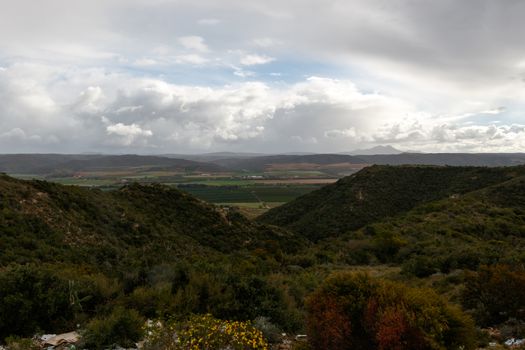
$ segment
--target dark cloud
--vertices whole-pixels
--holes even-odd
[[[302,150],[325,152],[342,151],[382,143],[391,143],[403,149],[439,150],[518,151],[525,147],[522,110],[525,106],[525,44],[523,40],[525,5],[524,1],[458,0],[431,1],[399,0],[303,0],[277,1],[233,0],[211,1],[167,0],[47,1],[18,0],[2,6],[0,13],[0,145],[5,152],[24,151],[80,152],[85,151],[145,152],[228,150],[273,151]],[[308,62],[304,67],[328,66],[335,67],[328,78],[310,78],[312,70],[293,67],[295,62]],[[262,76],[260,68],[268,65],[283,70],[292,67],[304,77],[286,81],[286,71],[273,70]]]

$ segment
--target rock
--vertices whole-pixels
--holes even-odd
[[[44,346],[48,345],[55,346],[66,344],[72,344],[76,343],[80,340],[80,336],[77,332],[73,331],[74,332],[62,333],[64,334],[55,335],[47,339],[42,338],[43,344]]]

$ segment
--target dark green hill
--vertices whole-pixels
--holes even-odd
[[[387,165],[404,165],[408,164],[417,165],[438,165],[442,166],[446,165],[453,166],[489,166],[493,167],[502,166],[513,166],[525,164],[525,153],[402,153],[398,154],[378,154],[356,155],[368,164]]]
[[[155,264],[175,261],[182,257],[235,252],[243,249],[251,250],[272,245],[272,251],[292,249],[298,244],[287,231],[251,222],[234,211],[226,212],[175,189],[159,185],[144,186],[133,184],[116,191],[106,192],[70,186],[64,186],[43,181],[21,181],[2,175],[0,181],[0,266],[12,263],[43,262],[66,262],[76,264],[86,264],[109,270],[123,264]]]
[[[4,172],[10,174],[36,174],[40,175],[67,174],[71,174],[81,171],[89,171],[112,170],[127,168],[141,168],[153,170],[163,170],[195,172],[213,172],[222,171],[226,170],[217,164],[158,156],[128,155],[73,155],[51,154],[7,154],[5,155],[0,155],[0,172]]]
[[[359,172],[297,199],[282,206],[272,209],[260,217],[258,221],[288,228],[314,241],[331,236],[336,236],[363,226],[407,211],[422,203],[438,200],[453,195],[466,193],[509,180],[525,173],[525,167],[490,168],[478,167],[395,166],[373,166],[364,169]]]
[[[75,329],[79,323],[85,329],[98,322],[95,318],[105,320],[124,309],[133,309],[140,329],[141,318],[174,317],[182,318],[192,314],[211,313],[223,319],[253,320],[258,316],[267,316],[285,329],[297,329],[300,324],[297,308],[287,295],[264,276],[279,269],[286,255],[300,249],[302,240],[285,230],[252,222],[235,211],[226,211],[206,203],[176,189],[161,185],[144,185],[132,184],[110,192],[71,186],[65,186],[43,181],[22,181],[0,174],[0,344],[10,335],[31,336],[37,332],[57,333]],[[126,315],[115,332],[126,332],[129,323]],[[118,335],[112,335],[108,345],[119,341]],[[105,338],[104,332],[93,326],[97,335]]]
[[[324,242],[333,248],[329,249],[345,261],[354,261],[360,263],[369,263],[375,260],[402,265],[405,271],[423,277],[438,272],[447,273],[455,269],[468,269],[475,270],[481,265],[490,265],[501,263],[517,266],[525,262],[525,175],[463,195],[456,195],[440,200],[420,205],[401,215],[368,225],[357,231]]]
[[[306,163],[320,165],[325,165],[345,163],[358,164],[363,164],[367,162],[362,159],[354,156],[339,154],[312,154],[310,155],[282,155],[260,156],[248,158],[231,158],[214,160],[213,162],[227,168],[240,171],[265,171],[270,165]]]

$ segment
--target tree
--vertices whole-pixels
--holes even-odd
[[[471,319],[456,307],[448,304],[432,290],[413,288],[409,288],[399,283],[374,279],[365,274],[339,273],[328,278],[307,300],[307,329],[311,346],[315,349],[337,350],[364,349],[394,350],[411,349],[474,349],[474,325]]]
[[[480,268],[478,272],[468,274],[466,279],[465,288],[462,294],[462,302],[465,307],[472,310],[475,317],[479,323],[485,326],[491,326],[505,321],[512,317],[521,320],[525,320],[525,270],[522,268],[514,268],[504,265],[496,265],[491,267],[485,266]]]

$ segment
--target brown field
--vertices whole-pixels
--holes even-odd
[[[320,165],[321,168],[326,169],[337,169],[341,168],[348,169],[353,169],[358,170],[363,168],[369,166],[369,164],[364,164],[346,163],[334,163],[332,164]]]
[[[302,170],[308,170],[331,169],[346,169],[359,170],[369,165],[365,164],[343,163],[324,164],[307,163],[284,163],[280,164],[268,164],[265,171],[271,171]]]
[[[331,184],[339,180],[335,178],[308,178],[306,179],[271,179],[253,180],[254,183],[259,184],[311,184],[309,185],[318,184]]]

